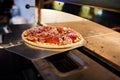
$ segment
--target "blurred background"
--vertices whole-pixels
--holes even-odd
[[[117,9],[115,10],[111,10],[98,7],[92,7],[88,5],[82,5],[78,4],[80,5],[73,4],[66,2],[68,0],[61,0],[59,1],[54,1],[51,3],[46,5],[45,4],[43,8],[52,9],[65,12],[79,16],[90,20],[98,23],[111,28],[118,27],[120,26],[120,11],[118,6],[120,5],[116,4],[117,5]],[[36,8],[32,7],[28,9],[25,8],[26,4],[29,4],[31,6],[35,6],[35,0],[0,0],[0,23],[15,24],[30,24],[34,23],[35,13],[34,9]],[[65,1],[63,2],[60,1]]]

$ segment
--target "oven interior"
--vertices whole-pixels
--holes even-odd
[[[66,75],[64,74],[69,75],[76,72],[81,72],[79,71],[83,70],[87,68],[86,62],[79,57],[75,55],[73,51],[67,51],[69,52],[65,52],[60,54],[54,55],[50,57],[45,58],[51,65],[52,63],[53,70],[55,71],[59,71],[57,72],[63,73],[64,77]]]
[[[43,59],[39,59],[34,61],[34,65],[35,65],[37,69],[45,80],[49,79],[48,80],[52,79],[53,80],[58,80],[56,79],[61,80],[66,80],[64,79],[71,80],[76,80],[74,79],[78,77],[77,73],[78,74],[87,69],[87,63],[82,59],[75,54],[77,52],[72,51],[68,51],[66,52],[65,52],[58,54],[48,57],[47,57]]]

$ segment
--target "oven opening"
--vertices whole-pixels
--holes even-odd
[[[52,63],[52,66],[53,64],[55,68],[59,71],[63,73],[64,73],[77,70],[78,69],[83,69],[84,65],[85,67],[85,62],[81,59],[75,55],[74,54],[72,51],[67,51],[69,52],[66,52],[59,54],[46,58],[47,61],[51,63]]]

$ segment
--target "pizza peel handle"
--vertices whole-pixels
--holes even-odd
[[[38,23],[36,24],[41,26],[42,25],[41,22],[41,9],[42,9],[44,5],[52,3],[54,0],[35,0],[35,9],[37,22]]]

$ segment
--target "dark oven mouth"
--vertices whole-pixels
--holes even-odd
[[[53,70],[56,74],[57,72],[59,76],[66,76],[80,72],[86,68],[88,68],[86,66],[86,62],[85,62],[79,57],[75,55],[73,51],[70,51],[66,52],[59,54],[46,58],[46,59],[52,67]]]

